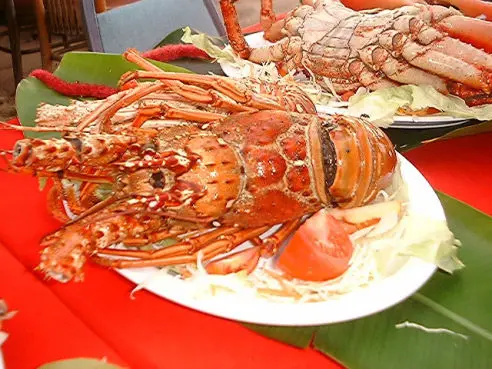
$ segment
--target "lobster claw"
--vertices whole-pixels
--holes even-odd
[[[256,246],[244,250],[232,253],[214,260],[208,263],[205,268],[209,274],[218,274],[222,275],[239,272],[244,270],[248,274],[252,272],[257,266],[260,256],[260,247]]]

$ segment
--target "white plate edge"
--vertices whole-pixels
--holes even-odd
[[[235,307],[235,312],[228,311],[228,309],[217,309],[217,301],[209,300],[197,300],[188,297],[163,295],[161,290],[163,286],[157,286],[158,283],[149,283],[145,289],[165,299],[194,310],[223,318],[250,323],[286,326],[306,326],[324,324],[332,324],[365,317],[387,309],[400,303],[405,300],[422,287],[436,271],[436,266],[416,258],[411,258],[406,266],[396,274],[403,280],[404,272],[418,268],[423,270],[415,279],[412,271],[412,283],[404,289],[399,287],[397,298],[379,296],[384,302],[372,307],[357,315],[357,317],[343,316],[333,319],[321,320],[317,317],[321,312],[316,310],[326,311],[327,306],[338,301],[329,301],[317,303],[311,303],[302,305],[288,304],[276,304],[276,309],[265,315],[265,305],[262,300],[254,304],[261,315],[251,318],[252,313],[245,310],[244,304]],[[141,283],[148,277],[142,269],[117,270],[124,277],[137,284]],[[409,171],[413,171],[420,181],[424,181],[428,188],[433,189],[420,172],[405,158],[398,154],[400,160],[405,161]],[[294,318],[287,321],[281,317],[280,311],[290,310],[290,317],[300,316],[306,308],[310,312],[301,319]],[[445,219],[444,211],[438,197],[432,190],[432,197],[442,218]],[[393,276],[378,283],[384,284],[396,281]],[[371,289],[362,292],[371,294]],[[358,292],[356,296],[360,296],[364,293]],[[273,303],[267,302],[267,306]]]

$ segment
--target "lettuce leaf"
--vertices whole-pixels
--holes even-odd
[[[419,110],[427,108],[435,108],[441,111],[443,115],[448,115],[453,117],[482,120],[483,121],[492,120],[492,104],[472,107],[467,106],[465,102],[459,97],[450,95],[446,96],[429,86],[404,85],[397,87],[383,89],[368,93],[364,92],[356,94],[350,98],[347,113],[354,116],[368,115],[370,120],[381,126],[390,125],[394,117],[397,113],[398,109],[405,107],[414,110]]]
[[[210,57],[215,58],[217,63],[219,63],[222,67],[231,71],[234,77],[249,77],[280,78],[280,76],[274,63],[267,63],[263,65],[256,64],[243,59],[236,55],[231,46],[229,45],[224,48],[221,48],[215,45],[207,34],[193,34],[191,28],[187,27],[183,29],[184,33],[182,37],[181,41],[185,43],[192,44],[207,53]]]

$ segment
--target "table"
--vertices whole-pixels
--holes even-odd
[[[302,350],[265,338],[236,323],[196,312],[159,298],[146,291],[138,292],[132,300],[129,295],[133,285],[115,272],[88,264],[86,268],[86,280],[82,283],[61,284],[45,280],[33,271],[39,259],[39,241],[43,235],[59,226],[46,210],[46,193],[39,191],[36,178],[0,172],[0,298],[5,298],[11,308],[19,313],[3,327],[11,335],[2,348],[8,369],[30,369],[53,360],[76,357],[106,358],[110,362],[132,368],[158,369],[167,368],[179,369],[184,368],[271,368],[319,368],[332,369],[342,367],[313,349]],[[429,144],[404,154],[427,178],[433,186],[487,213],[492,215],[492,194],[489,187],[492,182],[492,133],[488,133]],[[0,148],[9,149],[21,135],[17,132],[0,131]]]

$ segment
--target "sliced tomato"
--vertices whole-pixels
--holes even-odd
[[[289,276],[303,280],[314,281],[323,281],[335,278],[344,273],[348,268],[350,259],[353,252],[353,246],[345,227],[344,222],[336,219],[325,211],[321,210],[306,221],[293,236],[276,262],[276,267]]]

